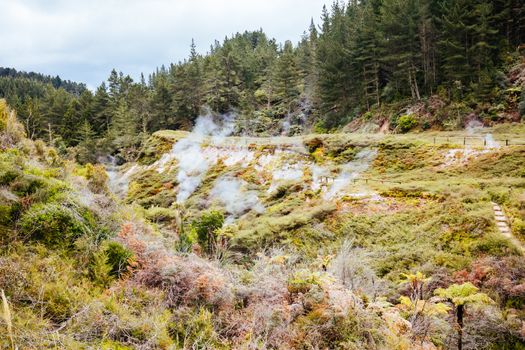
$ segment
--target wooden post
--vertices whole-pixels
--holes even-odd
[[[464,137],[464,142],[463,143],[465,147],[466,144],[466,137]]]
[[[506,142],[506,146],[509,146],[509,140],[507,139],[504,141]]]

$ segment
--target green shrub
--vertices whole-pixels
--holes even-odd
[[[488,194],[489,194],[491,200],[499,204],[501,204],[506,203],[509,199],[510,194],[508,189],[504,188],[496,188],[488,190]]]
[[[225,349],[226,347],[221,343],[220,338],[216,332],[213,323],[213,314],[209,311],[203,308],[196,310],[189,310],[183,309],[178,311],[168,328],[169,335],[175,341],[179,348],[208,349]]]
[[[9,225],[13,223],[16,219],[16,218],[19,214],[21,207],[20,203],[16,202],[12,202],[14,203],[6,204],[1,204],[0,202],[0,225]]]
[[[91,257],[89,269],[91,279],[97,284],[106,287],[115,278],[119,278],[127,271],[133,257],[133,253],[119,243],[114,241],[105,241]]]
[[[12,183],[17,177],[21,175],[21,172],[12,168],[0,171],[0,185],[8,185]]]
[[[111,268],[108,263],[108,257],[106,251],[101,249],[94,253],[91,259],[89,266],[89,272],[91,279],[94,283],[104,287],[107,287],[113,279],[110,273],[111,272]]]
[[[128,249],[119,243],[112,241],[106,244],[104,251],[107,257],[107,262],[110,267],[110,275],[118,278],[127,271],[131,261],[133,258],[133,253]]]
[[[519,218],[515,218],[513,221],[512,226],[512,230],[514,234],[521,237],[521,238],[525,238],[525,221]]]
[[[99,165],[94,165],[89,162],[86,166],[86,177],[89,182],[89,186],[92,191],[96,193],[104,193],[108,191],[107,183],[109,179],[107,173],[103,165],[97,164]]]
[[[222,213],[215,211],[211,211],[203,214],[199,220],[192,223],[192,228],[195,232],[197,236],[197,239],[202,248],[209,253],[213,251],[215,246],[217,231],[223,226],[224,222],[224,217]]]
[[[300,270],[295,272],[292,277],[288,280],[288,284],[287,288],[290,293],[301,293],[303,294],[308,292],[312,287],[316,286],[320,286],[320,282],[319,275],[308,270]]]
[[[506,256],[510,254],[518,254],[517,248],[513,246],[511,242],[507,239],[501,236],[492,235],[487,235],[475,243],[472,250],[476,253],[487,254],[501,257]]]
[[[169,222],[178,220],[179,216],[178,212],[174,209],[166,208],[155,206],[149,208],[145,210],[145,215],[147,219],[153,222]]]
[[[418,123],[414,116],[412,115],[403,115],[397,119],[397,126],[399,130],[403,133],[405,133],[409,131],[415,127]]]
[[[22,216],[19,224],[21,233],[32,239],[40,241],[49,246],[70,246],[78,237],[91,232],[88,214],[81,215],[77,209],[62,204],[52,203],[47,204],[38,204],[33,206],[27,211]]]
[[[35,202],[54,202],[67,197],[67,194],[71,189],[68,184],[62,181],[54,179],[46,179],[41,187],[40,187],[31,195]]]
[[[32,194],[36,192],[36,190],[44,186],[45,183],[43,178],[33,175],[25,175],[17,177],[11,184],[10,187],[17,195],[24,196]]]
[[[4,134],[3,137],[4,138],[3,142],[6,144],[14,144],[20,141],[26,136],[24,126],[20,123],[17,120],[15,111],[9,108],[5,99],[0,99],[0,133]]]

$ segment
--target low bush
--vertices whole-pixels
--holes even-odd
[[[477,255],[481,254],[485,254],[489,255],[502,257],[503,256],[516,255],[520,254],[518,250],[509,240],[504,237],[493,234],[489,234],[474,243],[472,250]]]
[[[519,218],[515,218],[512,225],[512,231],[513,233],[521,238],[525,238],[525,221]]]
[[[413,115],[401,115],[397,120],[397,128],[401,131],[399,132],[405,133],[409,131],[419,124]]]
[[[12,168],[7,168],[9,166],[7,164],[3,164],[1,165],[7,167],[5,168],[7,169],[2,169],[0,172],[0,185],[8,185],[12,183],[16,178],[22,175],[22,174],[19,170]]]
[[[288,281],[288,291],[293,294],[296,293],[300,293],[304,294],[308,292],[312,287],[320,285],[319,275],[315,274],[308,270],[299,270],[294,273],[292,277]]]
[[[94,252],[90,259],[89,270],[91,279],[97,284],[104,286],[108,286],[113,279],[119,278],[128,271],[133,259],[133,253],[128,249],[119,243],[114,241],[106,241],[100,246],[98,250]]]
[[[224,222],[224,217],[222,213],[215,211],[211,211],[203,214],[199,220],[195,220],[192,224],[192,228],[196,233],[197,238],[200,245],[206,252],[211,253],[214,251],[217,237],[217,233],[219,229],[223,226]]]
[[[121,244],[114,241],[110,241],[103,246],[105,253],[107,257],[107,263],[110,268],[109,274],[113,276],[118,278],[127,271],[131,264],[133,257],[133,253],[128,249]]]
[[[145,217],[149,220],[156,223],[161,222],[170,222],[180,220],[180,216],[177,210],[173,209],[154,206],[145,210]]]
[[[89,186],[92,191],[96,193],[106,193],[108,190],[107,183],[109,178],[103,165],[98,164],[93,166],[90,162],[86,166],[86,177],[89,182]]]
[[[26,196],[35,193],[37,189],[42,188],[45,184],[44,179],[38,176],[24,174],[23,176],[19,176],[10,183],[10,187],[17,195],[22,196]]]
[[[168,328],[169,335],[181,349],[191,348],[198,349],[226,349],[226,344],[222,343],[219,335],[216,331],[213,322],[213,314],[204,308],[197,309],[199,310],[187,309],[181,309],[173,315],[173,319]]]
[[[61,204],[57,203],[50,203],[48,204],[38,204],[33,206],[27,211],[23,213],[19,223],[20,231],[24,236],[41,242],[48,246],[61,247],[70,247],[76,239],[83,235],[92,233],[92,220],[86,210],[81,208],[76,208],[72,205]]]

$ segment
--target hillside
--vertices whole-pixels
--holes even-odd
[[[385,131],[403,133],[412,130],[431,130],[444,131],[464,129],[473,119],[487,127],[502,123],[520,122],[525,114],[525,24],[525,5],[519,0],[423,0],[419,1],[376,0],[372,1],[336,1],[331,6],[322,8],[298,42],[287,41],[280,43],[266,34],[262,29],[235,33],[213,43],[202,43],[204,50],[192,41],[186,59],[162,65],[153,72],[145,72],[135,79],[115,68],[109,72],[108,78],[92,91],[85,89],[84,85],[34,73],[17,72],[13,69],[0,69],[0,96],[16,109],[31,139],[45,139],[62,152],[82,163],[95,162],[99,156],[118,155],[127,160],[135,160],[148,136],[159,130],[191,130],[197,117],[209,112],[219,115],[233,112],[236,116],[235,134],[249,136],[288,136],[342,131]]]
[[[27,139],[13,112],[2,102],[0,106],[1,167],[0,218],[1,229],[0,284],[5,293],[1,346],[21,348],[184,349],[258,348],[425,349],[453,348],[457,342],[455,316],[459,305],[464,305],[463,349],[518,349],[524,345],[525,270],[522,263],[525,238],[524,186],[525,143],[523,125],[506,125],[451,133],[436,132],[400,135],[360,134],[311,135],[289,138],[230,138],[233,119],[201,116],[192,132],[160,131],[152,135],[137,162],[105,168],[62,160],[53,148]],[[496,220],[494,203],[504,212],[511,235]]]

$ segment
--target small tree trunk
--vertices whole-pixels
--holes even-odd
[[[464,324],[463,320],[464,310],[464,305],[458,305],[456,309],[456,314],[458,326],[458,350],[462,350],[462,346],[463,328]]]
[[[379,85],[379,79],[378,72],[379,70],[377,64],[375,64],[375,88],[377,103],[378,107],[380,106],[380,102]]]
[[[49,144],[52,145],[53,138],[52,133],[51,123],[48,123],[48,130]]]

